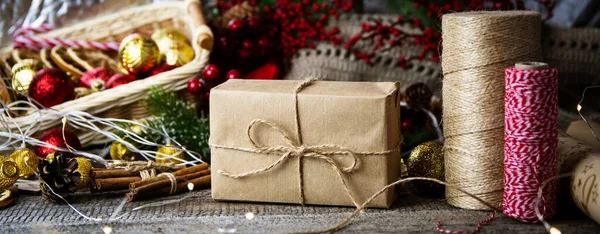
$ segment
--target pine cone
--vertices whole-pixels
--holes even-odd
[[[218,21],[218,25],[223,28],[226,28],[230,20],[235,19],[247,19],[256,16],[258,16],[260,12],[260,8],[257,6],[252,6],[247,2],[249,1],[245,1],[242,3],[234,6],[225,12]]]
[[[79,165],[76,159],[67,159],[67,157],[60,152],[54,152],[54,158],[43,160],[40,162],[38,167],[40,175],[41,190],[44,198],[56,203],[63,203],[62,199],[56,196],[55,193],[67,200],[77,189],[77,185],[81,179],[81,174],[75,171]]]

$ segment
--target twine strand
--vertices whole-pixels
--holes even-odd
[[[444,152],[445,156],[446,181],[475,194],[491,204],[501,204],[503,195],[504,121],[504,92],[505,82],[504,69],[520,61],[538,61],[541,56],[541,21],[539,13],[524,11],[497,11],[491,12],[478,11],[472,12],[445,14],[442,19],[443,41],[443,50],[442,65],[444,77],[443,85],[444,113],[443,117],[445,140]],[[446,187],[446,196],[448,203],[454,206],[470,209],[489,209],[453,188]]]
[[[177,181],[175,176],[171,173],[165,172],[166,173],[162,173],[158,176],[164,176],[168,178],[170,182],[170,188],[169,195],[173,194],[177,192]]]

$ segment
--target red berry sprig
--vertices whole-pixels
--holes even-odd
[[[409,60],[422,60],[430,57],[432,61],[439,62],[439,57],[437,53],[439,46],[438,42],[441,40],[441,33],[435,31],[430,27],[424,28],[421,24],[419,19],[407,20],[401,17],[398,17],[392,24],[386,24],[379,20],[370,18],[370,23],[361,23],[362,29],[360,33],[350,38],[348,42],[343,47],[353,53],[355,57],[364,61],[370,65],[374,65],[373,59],[377,53],[385,52],[395,47],[401,46],[406,43],[411,43],[423,46],[420,54],[416,56],[406,57],[400,57],[397,64],[403,68],[407,68]],[[415,27],[421,29],[422,33],[420,34],[411,33],[404,31],[399,27],[405,24],[411,24]],[[360,41],[370,42],[373,46],[370,51],[366,52],[356,49],[356,44]]]
[[[443,14],[451,12],[457,12],[479,10],[526,10],[524,0],[448,0],[444,5],[434,4],[440,1],[422,0],[414,0],[414,8],[426,8],[426,15],[431,18],[437,18],[442,16]],[[546,14],[544,18],[546,20],[552,17],[556,2],[553,0],[534,0],[539,4],[546,9]]]
[[[370,65],[374,65],[373,60],[376,54],[384,52],[396,47],[400,47],[407,43],[415,44],[421,46],[422,50],[417,56],[401,57],[398,60],[398,67],[407,68],[410,60],[422,60],[427,58],[435,62],[439,62],[439,58],[441,35],[442,34],[430,27],[425,27],[417,17],[411,20],[406,20],[399,16],[394,23],[388,24],[383,23],[379,20],[371,19],[367,22],[361,24],[362,29],[361,32],[350,38],[344,47],[355,55],[355,57],[364,61]],[[436,19],[449,12],[457,12],[475,10],[499,10],[526,9],[523,0],[479,0],[450,0],[441,6],[433,3],[429,0],[413,0],[414,8],[426,8],[426,16]],[[555,4],[554,0],[535,0],[540,4],[546,8],[546,19],[552,17]],[[423,34],[415,34],[402,31],[399,26],[409,24],[421,30]],[[364,41],[374,45],[367,51],[360,51],[356,46],[359,41]]]
[[[314,41],[330,41],[335,45],[340,45],[344,40],[338,36],[339,30],[336,26],[328,30],[325,28],[329,19],[332,18],[338,19],[342,12],[349,12],[353,6],[352,0],[332,0],[331,4],[325,3],[320,4],[316,1],[312,0],[276,0],[275,3],[276,8],[264,7],[263,11],[267,14],[267,18],[277,26],[271,29],[269,33],[271,37],[278,35],[280,39],[279,42],[284,56],[289,59],[293,55],[300,49],[305,48],[315,48]]]

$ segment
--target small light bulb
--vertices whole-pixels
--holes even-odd
[[[191,191],[194,189],[194,184],[192,183],[188,183],[187,186],[190,192]]]
[[[561,231],[558,229],[554,227],[552,227],[549,229],[549,233],[552,234],[561,234]]]
[[[577,106],[577,111],[581,111],[582,107],[579,103]]]
[[[250,220],[254,219],[254,214],[251,212],[249,212],[245,214],[246,219]]]
[[[102,229],[105,234],[111,234],[113,230],[112,229],[110,226],[103,226]]]

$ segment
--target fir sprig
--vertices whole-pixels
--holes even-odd
[[[185,101],[174,93],[158,88],[152,88],[147,98],[143,104],[146,109],[152,117],[141,121],[144,124],[157,131],[143,130],[139,135],[146,139],[159,144],[165,144],[169,143],[163,133],[167,133],[171,138],[190,150],[201,154],[204,161],[208,162],[210,158],[210,149],[208,145],[209,131],[209,120],[203,115],[198,116],[196,106]],[[134,127],[129,124],[128,128]],[[126,134],[120,133],[121,137]],[[149,147],[139,147],[143,149]]]

